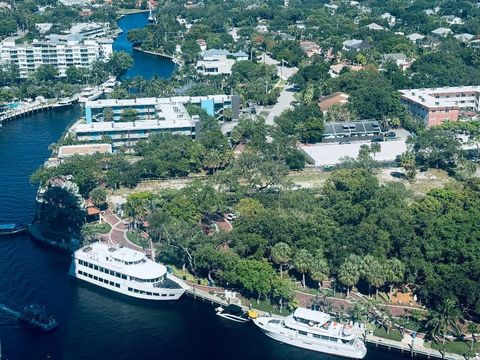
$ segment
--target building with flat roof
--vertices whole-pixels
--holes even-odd
[[[95,38],[100,37],[107,36],[110,30],[110,24],[107,22],[98,23],[100,22],[87,22],[83,23],[76,23],[72,25],[69,31],[72,34],[77,34],[81,35],[85,38]]]
[[[239,95],[212,95],[212,96],[159,98],[117,99],[109,99],[90,101],[85,102],[85,122],[79,122],[72,127],[71,132],[75,134],[79,141],[88,142],[100,142],[105,135],[112,139],[113,148],[124,146],[128,147],[140,140],[148,138],[152,134],[163,132],[167,132],[194,137],[198,130],[198,117],[190,116],[185,107],[186,104],[195,104],[205,110],[208,114],[217,118],[221,118],[225,108],[231,108],[234,120],[239,118]],[[134,110],[134,120],[122,115],[127,110]],[[112,117],[111,121],[105,121],[105,110],[110,108]]]
[[[111,109],[113,113],[113,121],[117,121],[121,120],[121,115],[124,110],[128,109],[135,110],[137,119],[142,120],[147,120],[156,119],[161,120],[174,118],[183,110],[185,104],[192,104],[200,106],[209,115],[215,117],[220,117],[226,107],[232,109],[232,118],[235,120],[239,118],[239,95],[211,95],[209,96],[199,96],[193,97],[185,96],[181,96],[166,98],[146,98],[124,99],[104,99],[91,101],[87,101],[85,105],[85,118],[87,123],[91,123],[94,121],[103,121],[104,110],[107,108]]]
[[[241,52],[231,53],[227,50],[211,49],[200,53],[201,59],[197,61],[196,66],[197,72],[203,75],[230,75],[232,72],[232,67],[236,61],[248,60],[248,54]]]
[[[427,126],[439,125],[446,121],[457,121],[459,117],[473,117],[480,109],[480,86],[461,86],[457,87],[449,87],[422,89],[418,89],[400,90],[400,97],[401,101],[409,110],[413,114],[422,118]]]
[[[58,154],[58,159],[65,159],[75,155],[91,155],[97,153],[112,153],[112,144],[82,144],[80,145],[71,145],[63,146],[59,147]]]
[[[29,44],[16,44],[14,39],[10,38],[6,39],[0,43],[0,63],[5,64],[13,64],[19,67],[20,78],[27,78],[29,74],[33,72],[42,65],[49,64],[56,68],[60,77],[66,76],[66,70],[70,66],[89,68],[96,60],[107,61],[112,54],[112,39],[85,39],[80,35],[70,34],[68,35],[49,35],[47,41],[39,41],[35,40]]]
[[[345,122],[326,122],[324,131],[323,136],[323,141],[335,141],[341,139],[349,139],[358,138],[356,139],[367,138],[377,136],[381,134],[381,127],[378,121],[372,120],[361,120],[363,121]]]

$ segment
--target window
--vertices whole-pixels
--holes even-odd
[[[115,282],[115,287],[120,288],[120,284],[116,283]]]
[[[301,331],[299,331],[299,334],[305,336],[307,336],[307,332]]]
[[[94,280],[98,280],[98,277],[97,276],[93,276]]]
[[[164,294],[161,294],[162,297],[166,297],[168,295]]]

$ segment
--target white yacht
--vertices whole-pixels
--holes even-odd
[[[337,323],[331,319],[329,315],[325,313],[304,308],[297,308],[293,314],[284,318],[259,317],[253,320],[255,324],[268,336],[280,342],[309,350],[355,359],[360,359],[364,358],[367,352],[366,346],[359,336],[362,330],[361,326],[357,324],[352,325]]]
[[[167,268],[163,265],[148,259],[144,253],[124,247],[113,247],[97,241],[74,252],[69,274],[77,278],[98,286],[132,297],[149,300],[178,300],[189,287],[181,280],[167,272]]]

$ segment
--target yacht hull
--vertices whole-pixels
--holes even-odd
[[[340,345],[335,343],[325,344],[327,343],[320,343],[313,339],[304,337],[301,338],[293,332],[289,334],[286,331],[283,335],[276,330],[269,329],[267,324],[265,322],[266,318],[258,318],[253,320],[256,326],[258,326],[268,337],[281,343],[293,346],[312,351],[319,352],[342,357],[354,359],[363,359],[366,355],[366,350],[365,346],[347,350]]]

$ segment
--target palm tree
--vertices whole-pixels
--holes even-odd
[[[296,270],[300,272],[302,275],[302,285],[305,289],[305,274],[309,269],[311,267],[312,261],[313,260],[312,256],[307,250],[303,249],[300,249],[295,255],[293,259],[293,264]]]
[[[385,279],[389,286],[389,296],[391,296],[392,291],[395,284],[399,283],[404,280],[405,267],[403,263],[399,260],[395,258],[386,261],[384,265]]]
[[[373,155],[374,159],[375,159],[377,153],[381,152],[381,147],[380,143],[376,142],[375,142],[370,145],[370,151]]]
[[[471,336],[470,348],[468,354],[468,358],[470,358],[470,354],[472,353],[474,349],[475,335],[477,333],[478,329],[478,327],[476,323],[472,322],[471,321],[468,325],[467,329]]]
[[[324,257],[323,253],[319,252],[312,260],[311,266],[308,270],[309,275],[311,279],[318,282],[319,290],[320,290],[322,286],[322,282],[328,278],[329,274],[329,269],[327,261]]]
[[[385,284],[386,278],[384,270],[384,266],[378,261],[374,261],[370,266],[366,275],[366,279],[369,284],[370,285],[374,286],[376,291],[375,296],[375,298],[378,298],[378,294],[379,288],[380,287]]]
[[[436,340],[440,337],[442,338],[442,359],[445,359],[445,354],[446,336],[449,330],[452,329],[458,333],[458,329],[457,322],[460,317],[460,313],[454,301],[448,298],[442,305],[438,311],[432,311],[429,317],[429,319],[426,325],[432,338]]]
[[[347,287],[347,299],[349,296],[350,288],[359,282],[361,276],[360,261],[358,256],[354,255],[350,255],[344,262],[340,267],[338,275],[338,279],[341,283]]]
[[[356,303],[353,308],[350,309],[349,313],[352,321],[355,322],[359,322],[362,320],[363,320],[366,310],[364,306],[358,303]]]
[[[278,242],[271,248],[270,252],[270,256],[272,260],[275,264],[279,265],[280,275],[282,278],[283,276],[283,266],[288,264],[291,261],[292,251],[291,247],[287,244],[283,242]]]

